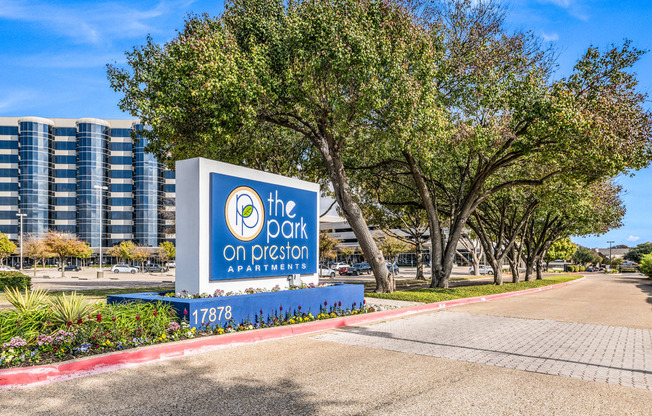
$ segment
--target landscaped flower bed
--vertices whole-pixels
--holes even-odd
[[[116,351],[147,345],[206,336],[307,322],[376,311],[373,307],[367,307],[363,301],[353,307],[347,307],[339,303],[322,305],[320,312],[314,314],[299,305],[291,310],[283,309],[274,315],[256,314],[253,319],[237,323],[233,320],[217,325],[206,324],[198,328],[191,327],[187,315],[179,316],[174,309],[162,301],[149,303],[136,302],[124,304],[91,304],[82,297],[75,294],[68,296],[58,296],[49,301],[46,296],[35,296],[40,292],[26,292],[16,309],[0,310],[0,368],[40,365],[64,361],[94,354]],[[26,302],[27,297],[33,298]]]
[[[230,321],[238,325],[245,322],[258,322],[261,318],[275,317],[289,319],[289,315],[311,314],[317,315],[325,311],[330,312],[333,307],[349,310],[357,309],[364,299],[364,289],[362,285],[348,285],[337,283],[332,285],[306,286],[283,290],[275,290],[269,291],[251,288],[242,293],[222,293],[195,295],[184,293],[173,296],[160,292],[113,295],[107,296],[107,303],[150,302],[155,303],[164,302],[180,316],[186,319],[191,327],[198,329],[208,326],[226,326]]]

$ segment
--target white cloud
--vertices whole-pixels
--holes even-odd
[[[187,0],[161,1],[154,7],[143,10],[137,9],[130,3],[121,4],[113,2],[85,2],[83,6],[77,5],[64,6],[36,0],[27,1],[5,0],[0,0],[0,19],[14,20],[32,23],[51,32],[70,38],[79,43],[96,44],[103,44],[110,43],[111,39],[141,37],[148,33],[158,33],[158,26],[154,20],[168,15],[177,14],[188,7],[195,0]]]
[[[37,94],[35,91],[27,89],[22,89],[14,91],[0,91],[0,111],[10,110],[14,110],[17,108],[23,108],[30,106],[26,104],[33,102],[37,96]]]
[[[641,238],[638,236],[630,235],[627,239],[627,241],[631,242],[635,242],[639,240]]]
[[[548,33],[542,32],[542,36],[541,34],[542,39],[546,42],[550,42],[559,40],[559,35],[556,33],[546,34]]]
[[[578,19],[583,21],[587,21],[589,17],[585,10],[587,8],[582,4],[584,0],[539,0],[540,3],[551,4],[564,9],[572,16]]]

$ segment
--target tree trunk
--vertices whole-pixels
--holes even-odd
[[[378,248],[374,240],[360,208],[353,198],[348,179],[345,172],[343,164],[337,151],[329,147],[328,151],[322,150],[322,154],[325,160],[328,171],[333,188],[335,198],[345,218],[352,229],[357,239],[361,249],[369,263],[376,279],[376,293],[385,293],[393,291],[393,285],[388,276],[389,272],[386,266],[384,257],[382,253]]]
[[[542,275],[543,271],[543,260],[540,258],[538,258],[537,261],[536,278],[537,280],[541,280],[543,279]]]
[[[480,276],[479,267],[480,263],[479,258],[477,254],[475,245],[474,243],[472,250],[472,262],[473,266],[474,274],[476,277]]]
[[[519,260],[517,251],[513,248],[512,249],[510,255],[508,258],[509,265],[512,276],[512,283],[519,283],[520,279],[519,270],[518,268],[519,264]]]
[[[61,276],[63,278],[65,278],[65,272],[64,257],[60,257]]]
[[[37,261],[35,260],[33,265],[34,271],[33,269],[33,274],[34,278],[36,278],[37,268]]]
[[[417,265],[416,278],[418,280],[426,280],[424,275],[423,268],[423,264],[422,260],[423,254],[423,243],[420,238],[417,241],[415,251],[416,258],[417,262],[416,267]]]
[[[532,261],[528,258],[526,262],[526,268],[524,281],[531,281],[533,280],[534,270],[534,265]]]
[[[493,258],[493,256],[489,256],[490,258],[490,263],[493,269],[494,273],[494,284],[497,285],[503,285],[503,281],[502,268],[503,258],[497,259]]]

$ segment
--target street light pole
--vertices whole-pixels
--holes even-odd
[[[94,185],[94,188],[99,190],[100,194],[100,220],[99,218],[100,223],[99,244],[99,270],[97,275],[97,279],[103,277],[102,260],[102,239],[103,217],[102,213],[103,209],[103,191],[109,190],[107,186]]]
[[[23,219],[27,214],[22,213],[18,212],[16,215],[19,217],[20,223],[20,263],[19,270],[23,271]]]
[[[611,268],[612,262],[612,243],[614,243],[614,241],[607,241],[609,244],[609,250],[610,248],[609,255],[609,262]]]

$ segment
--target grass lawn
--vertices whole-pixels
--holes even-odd
[[[365,296],[369,297],[408,301],[430,303],[455,299],[489,295],[510,292],[551,285],[578,279],[583,276],[577,275],[561,275],[546,277],[542,280],[536,280],[528,282],[512,283],[506,283],[501,286],[490,284],[486,285],[466,286],[446,289],[440,288],[427,288],[399,291],[392,293],[365,293]],[[401,289],[398,285],[396,289]]]

